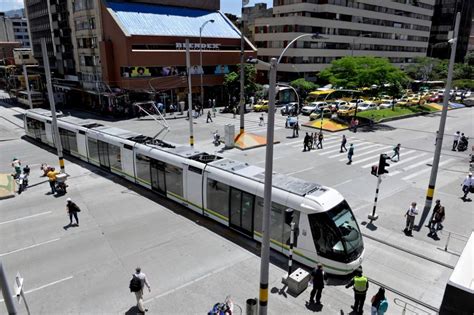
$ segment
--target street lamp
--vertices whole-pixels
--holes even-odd
[[[275,106],[276,82],[277,66],[288,49],[294,42],[304,37],[312,37],[312,39],[323,39],[319,34],[302,34],[291,41],[284,49],[278,59],[272,57],[269,63],[264,62],[257,59],[249,59],[248,63],[261,64],[269,69],[269,104],[267,126],[267,140],[264,177],[264,199],[262,233],[261,259],[260,272],[259,307],[259,315],[267,315],[268,295],[269,261],[270,249],[270,225],[271,205],[272,183],[273,159],[274,128]]]
[[[210,19],[210,20],[205,21],[201,26],[199,30],[200,58],[200,67],[201,65],[200,74],[200,80],[201,100],[201,105],[203,109],[204,107],[204,101],[203,82],[203,71],[202,52],[202,31],[206,25],[210,22],[210,23],[214,23],[215,22],[214,19]]]

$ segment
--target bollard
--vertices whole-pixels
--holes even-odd
[[[257,307],[258,309],[257,302],[257,298],[246,299],[246,315],[257,315]]]

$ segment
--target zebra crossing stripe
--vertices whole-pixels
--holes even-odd
[[[402,172],[407,171],[411,169],[415,168],[421,165],[428,163],[430,161],[432,161],[432,157],[431,157],[424,160],[406,167],[392,173],[387,174],[390,176],[393,176]]]
[[[417,152],[414,150],[410,150],[405,152],[404,151],[403,156],[410,155],[412,153]],[[374,164],[367,164],[363,166],[361,167],[363,168],[367,168],[372,166]],[[390,167],[397,164],[399,162],[394,162],[388,167]]]
[[[359,154],[358,151],[356,151],[357,157],[363,156],[369,154],[376,152],[380,152],[381,150],[385,150],[391,146],[383,146]],[[357,160],[358,161],[351,163],[354,164],[358,164],[371,159],[378,158],[379,155],[377,154],[378,155],[368,157],[363,159]],[[341,159],[338,161],[344,161],[347,159]]]
[[[413,156],[408,158],[405,158],[401,161],[394,163],[390,164],[389,168],[391,168],[395,166],[398,166],[405,163],[413,160],[417,158],[419,158],[427,154],[422,152],[418,155]],[[407,152],[402,155],[404,156],[409,153]],[[415,152],[414,150],[413,152]]]
[[[402,180],[408,180],[417,176],[423,173],[431,170],[431,167],[429,167],[424,169],[423,169],[417,172],[411,174],[402,178]],[[456,159],[452,158],[444,161],[438,164],[440,165],[437,166],[441,166],[450,162]],[[431,161],[431,158],[430,159]]]
[[[368,157],[360,160],[356,160],[355,162],[352,162],[352,165],[359,164],[367,161],[372,159],[376,159],[376,162],[371,162],[377,164],[378,163],[379,155],[378,153],[377,155]],[[380,152],[380,154],[385,153],[389,153],[392,151],[388,151],[384,152]],[[382,147],[377,150],[383,150],[384,148]],[[391,146],[387,146],[386,148],[390,147]],[[356,157],[358,156],[356,155],[355,155]]]

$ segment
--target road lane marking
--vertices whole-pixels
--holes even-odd
[[[414,152],[416,152],[415,150],[412,150],[404,152],[404,156],[408,155]],[[372,166],[372,164],[367,164],[363,166],[361,167],[363,168],[367,168]],[[393,162],[392,160],[392,165],[391,163],[389,167],[393,165],[395,164],[393,163],[399,163],[397,162]],[[390,161],[391,160],[387,161],[390,162]]]
[[[378,163],[379,155],[377,154],[376,156],[372,156],[359,160],[354,161],[356,162],[352,162],[352,165],[359,164],[372,159],[376,159],[376,162],[372,162],[374,163]],[[387,151],[385,152],[380,152],[383,153],[389,153],[392,151]],[[357,158],[357,153],[353,155]],[[345,159],[341,161],[348,160],[346,159]],[[382,149],[384,148],[379,148]]]
[[[431,167],[428,167],[428,168],[420,170],[421,171],[416,172],[402,178],[402,180],[408,180],[419,175],[424,172],[431,170]],[[438,167],[448,163],[456,159],[449,159],[444,161],[440,163],[439,163]]]
[[[325,146],[324,148],[324,152],[322,152],[318,155],[323,155],[331,153],[338,152],[340,149],[341,142],[337,143],[339,144],[329,146]],[[331,148],[335,148],[333,147],[337,147],[337,149],[328,150],[328,151],[325,149]],[[359,142],[363,141],[361,140],[355,140],[351,143]]]
[[[356,156],[359,157],[365,155],[370,154],[374,152],[381,151],[385,150],[391,146],[382,146],[384,147],[379,147],[375,149],[365,152],[359,154],[358,152]],[[378,158],[380,156],[378,155],[373,155],[369,157],[359,160],[357,160],[357,162],[358,163],[354,162],[351,164],[358,164],[365,161],[372,159]],[[348,159],[346,158],[343,158],[338,161],[345,161]]]
[[[332,186],[333,187],[337,187],[348,183],[352,181],[354,179],[350,179],[348,180],[347,180],[343,182]]]
[[[430,157],[424,160],[406,167],[396,171],[388,174],[388,176],[393,176],[408,170],[415,168],[419,166],[427,163],[430,161],[432,161],[432,157]]]
[[[389,168],[391,168],[395,166],[398,166],[402,164],[410,161],[414,159],[419,158],[427,154],[428,153],[421,153],[418,155],[416,155],[405,159],[405,158],[401,161],[390,164]]]
[[[15,250],[0,254],[0,258],[1,257],[11,254],[15,253],[29,249],[33,248],[50,243],[60,240],[60,238],[56,238],[58,239],[54,239],[44,242],[33,245],[19,249]]]
[[[73,279],[73,276],[70,276],[65,278],[49,283],[44,285],[30,290],[24,291],[24,294],[28,294],[48,287],[54,285],[68,280]],[[4,299],[0,299],[0,303],[3,303],[4,301]],[[16,297],[14,296],[13,296],[11,297]]]
[[[313,169],[315,167],[311,167],[301,170],[293,172],[287,173],[285,175],[289,176],[294,174],[302,172]]]
[[[6,224],[10,223],[27,219],[31,218],[36,217],[47,214],[52,213],[52,211],[48,211],[44,212],[28,216],[15,219],[7,221],[1,222],[0,221],[0,225]]]

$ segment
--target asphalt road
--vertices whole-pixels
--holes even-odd
[[[10,280],[19,270],[25,279],[25,288],[30,308],[41,314],[59,314],[134,313],[134,297],[128,292],[128,282],[135,266],[140,265],[150,279],[152,290],[145,298],[151,314],[205,314],[213,304],[231,294],[238,305],[245,309],[245,299],[258,296],[259,251],[255,243],[202,218],[195,216],[179,206],[76,160],[67,158],[66,165],[70,186],[68,194],[82,208],[79,227],[66,228],[65,197],[56,198],[48,194],[48,183],[38,175],[41,162],[56,163],[54,153],[21,139],[20,108],[0,107],[0,172],[11,172],[9,163],[13,154],[32,166],[31,187],[23,194],[14,198],[0,201],[0,255]],[[417,201],[422,209],[434,148],[434,134],[439,121],[439,114],[391,122],[372,130],[359,129],[356,134],[344,132],[356,147],[353,166],[345,165],[345,155],[338,152],[341,133],[327,134],[323,150],[302,152],[302,128],[299,139],[290,138],[291,132],[284,128],[284,118],[277,114],[276,139],[282,143],[275,145],[274,167],[276,171],[337,188],[347,199],[362,226],[367,251],[364,269],[368,276],[392,289],[435,307],[439,306],[447,279],[456,260],[464,242],[453,241],[449,248],[455,255],[437,249],[443,246],[447,236],[441,233],[439,242],[427,237],[426,227],[410,238],[403,235],[404,221],[403,215],[411,201]],[[457,130],[473,135],[473,109],[461,109],[449,112],[435,197],[441,199],[447,210],[445,229],[466,236],[472,229],[472,203],[460,201],[460,184],[467,171],[467,153],[450,152],[451,136]],[[297,298],[280,294],[280,279],[284,273],[284,259],[274,254],[269,276],[271,290],[269,309],[271,314],[300,314],[315,310],[307,307],[308,290]],[[380,217],[371,227],[364,224],[373,202],[376,180],[370,173],[370,165],[374,164],[381,152],[389,151],[397,143],[402,143],[401,160],[393,165],[382,183],[378,209]],[[206,124],[204,116],[197,119],[195,125],[196,147],[208,152],[216,150],[212,144],[212,130],[219,129],[222,135],[224,124],[240,122],[230,114],[218,115],[212,123]],[[322,314],[350,314],[351,292],[338,285],[328,285],[324,293]],[[116,121],[70,111],[74,115],[103,120],[108,124],[152,135],[159,131],[159,125],[149,119]],[[264,166],[265,147],[247,151],[225,150],[222,155]],[[165,139],[186,144],[189,122],[184,119],[169,120],[171,130]],[[265,135],[265,127],[258,126],[259,113],[246,114],[247,131]],[[395,292],[389,292],[390,308],[387,314],[401,313],[401,306],[395,304],[394,297],[414,304]],[[367,300],[377,291],[377,286],[371,285]],[[399,249],[407,249],[420,255],[416,256]],[[0,303],[0,313],[6,311]]]

